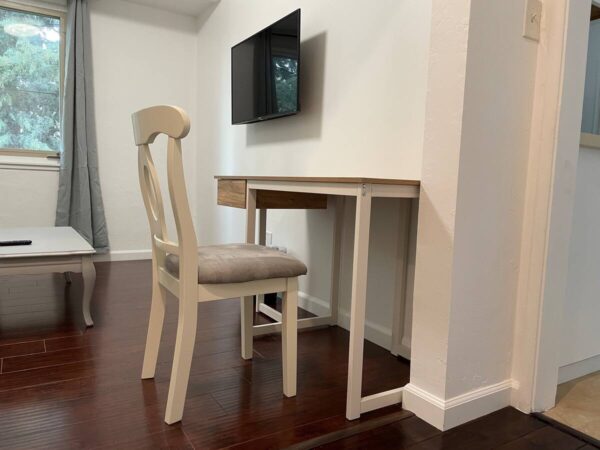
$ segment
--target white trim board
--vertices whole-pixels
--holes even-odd
[[[7,170],[47,171],[58,172],[60,169],[60,163],[58,159],[50,158],[45,158],[37,156],[25,156],[27,155],[20,156],[6,155],[0,154],[0,169]]]
[[[94,262],[122,261],[138,260],[142,260],[151,259],[152,255],[151,249],[145,249],[141,250],[126,250],[110,251],[107,253],[102,254],[98,254],[93,257]]]
[[[599,149],[600,149],[600,135],[593,134],[589,133],[583,133],[582,131],[580,141],[580,146],[588,148]]]
[[[365,339],[378,345],[388,350],[391,350],[392,338],[392,329],[382,326],[366,319],[365,324]],[[329,315],[329,302],[319,298],[310,295],[302,291],[298,291],[298,306],[318,316],[325,316]],[[350,327],[350,314],[348,310],[340,308],[338,312],[338,325],[348,331]]]
[[[410,383],[405,386],[403,392],[403,408],[412,412],[420,418],[439,429],[444,431],[493,412],[509,405],[514,382],[511,378],[501,382],[474,390],[446,400],[440,398]]]
[[[581,116],[586,66],[590,3],[577,0],[544,1],[541,41],[538,47],[534,102],[531,118],[531,130],[519,268],[519,279],[513,340],[512,378],[520,383],[519,389],[515,389],[511,405],[525,412],[548,410],[555,404],[559,362],[557,349],[560,343],[562,326],[557,318],[562,316],[566,288],[567,266],[576,177],[575,171],[581,140]]]
[[[558,383],[561,384],[584,376],[600,370],[600,355],[598,355],[564,366],[560,367],[558,373]]]

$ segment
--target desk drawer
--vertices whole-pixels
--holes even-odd
[[[327,209],[327,195],[320,194],[289,192],[265,190],[257,190],[257,209]],[[220,205],[246,209],[246,180],[224,179],[218,180],[218,188],[217,203]]]
[[[246,180],[228,180],[218,180],[218,190],[217,201],[218,205],[227,206],[246,209]]]

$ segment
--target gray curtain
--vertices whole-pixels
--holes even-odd
[[[94,111],[88,0],[69,0],[65,49],[65,76],[63,98],[62,129],[63,147],[61,162],[56,220],[56,226],[71,226],[76,230],[99,252],[108,251],[108,235],[101,193],[98,165]]]

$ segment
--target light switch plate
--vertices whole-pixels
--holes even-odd
[[[540,0],[526,0],[525,13],[523,31],[523,37],[534,40],[539,42],[540,36],[540,31],[542,8],[542,4]]]

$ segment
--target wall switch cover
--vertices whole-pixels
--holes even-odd
[[[539,42],[540,36],[540,31],[542,8],[542,4],[540,0],[526,0],[525,13],[523,31],[523,37],[534,40]]]

